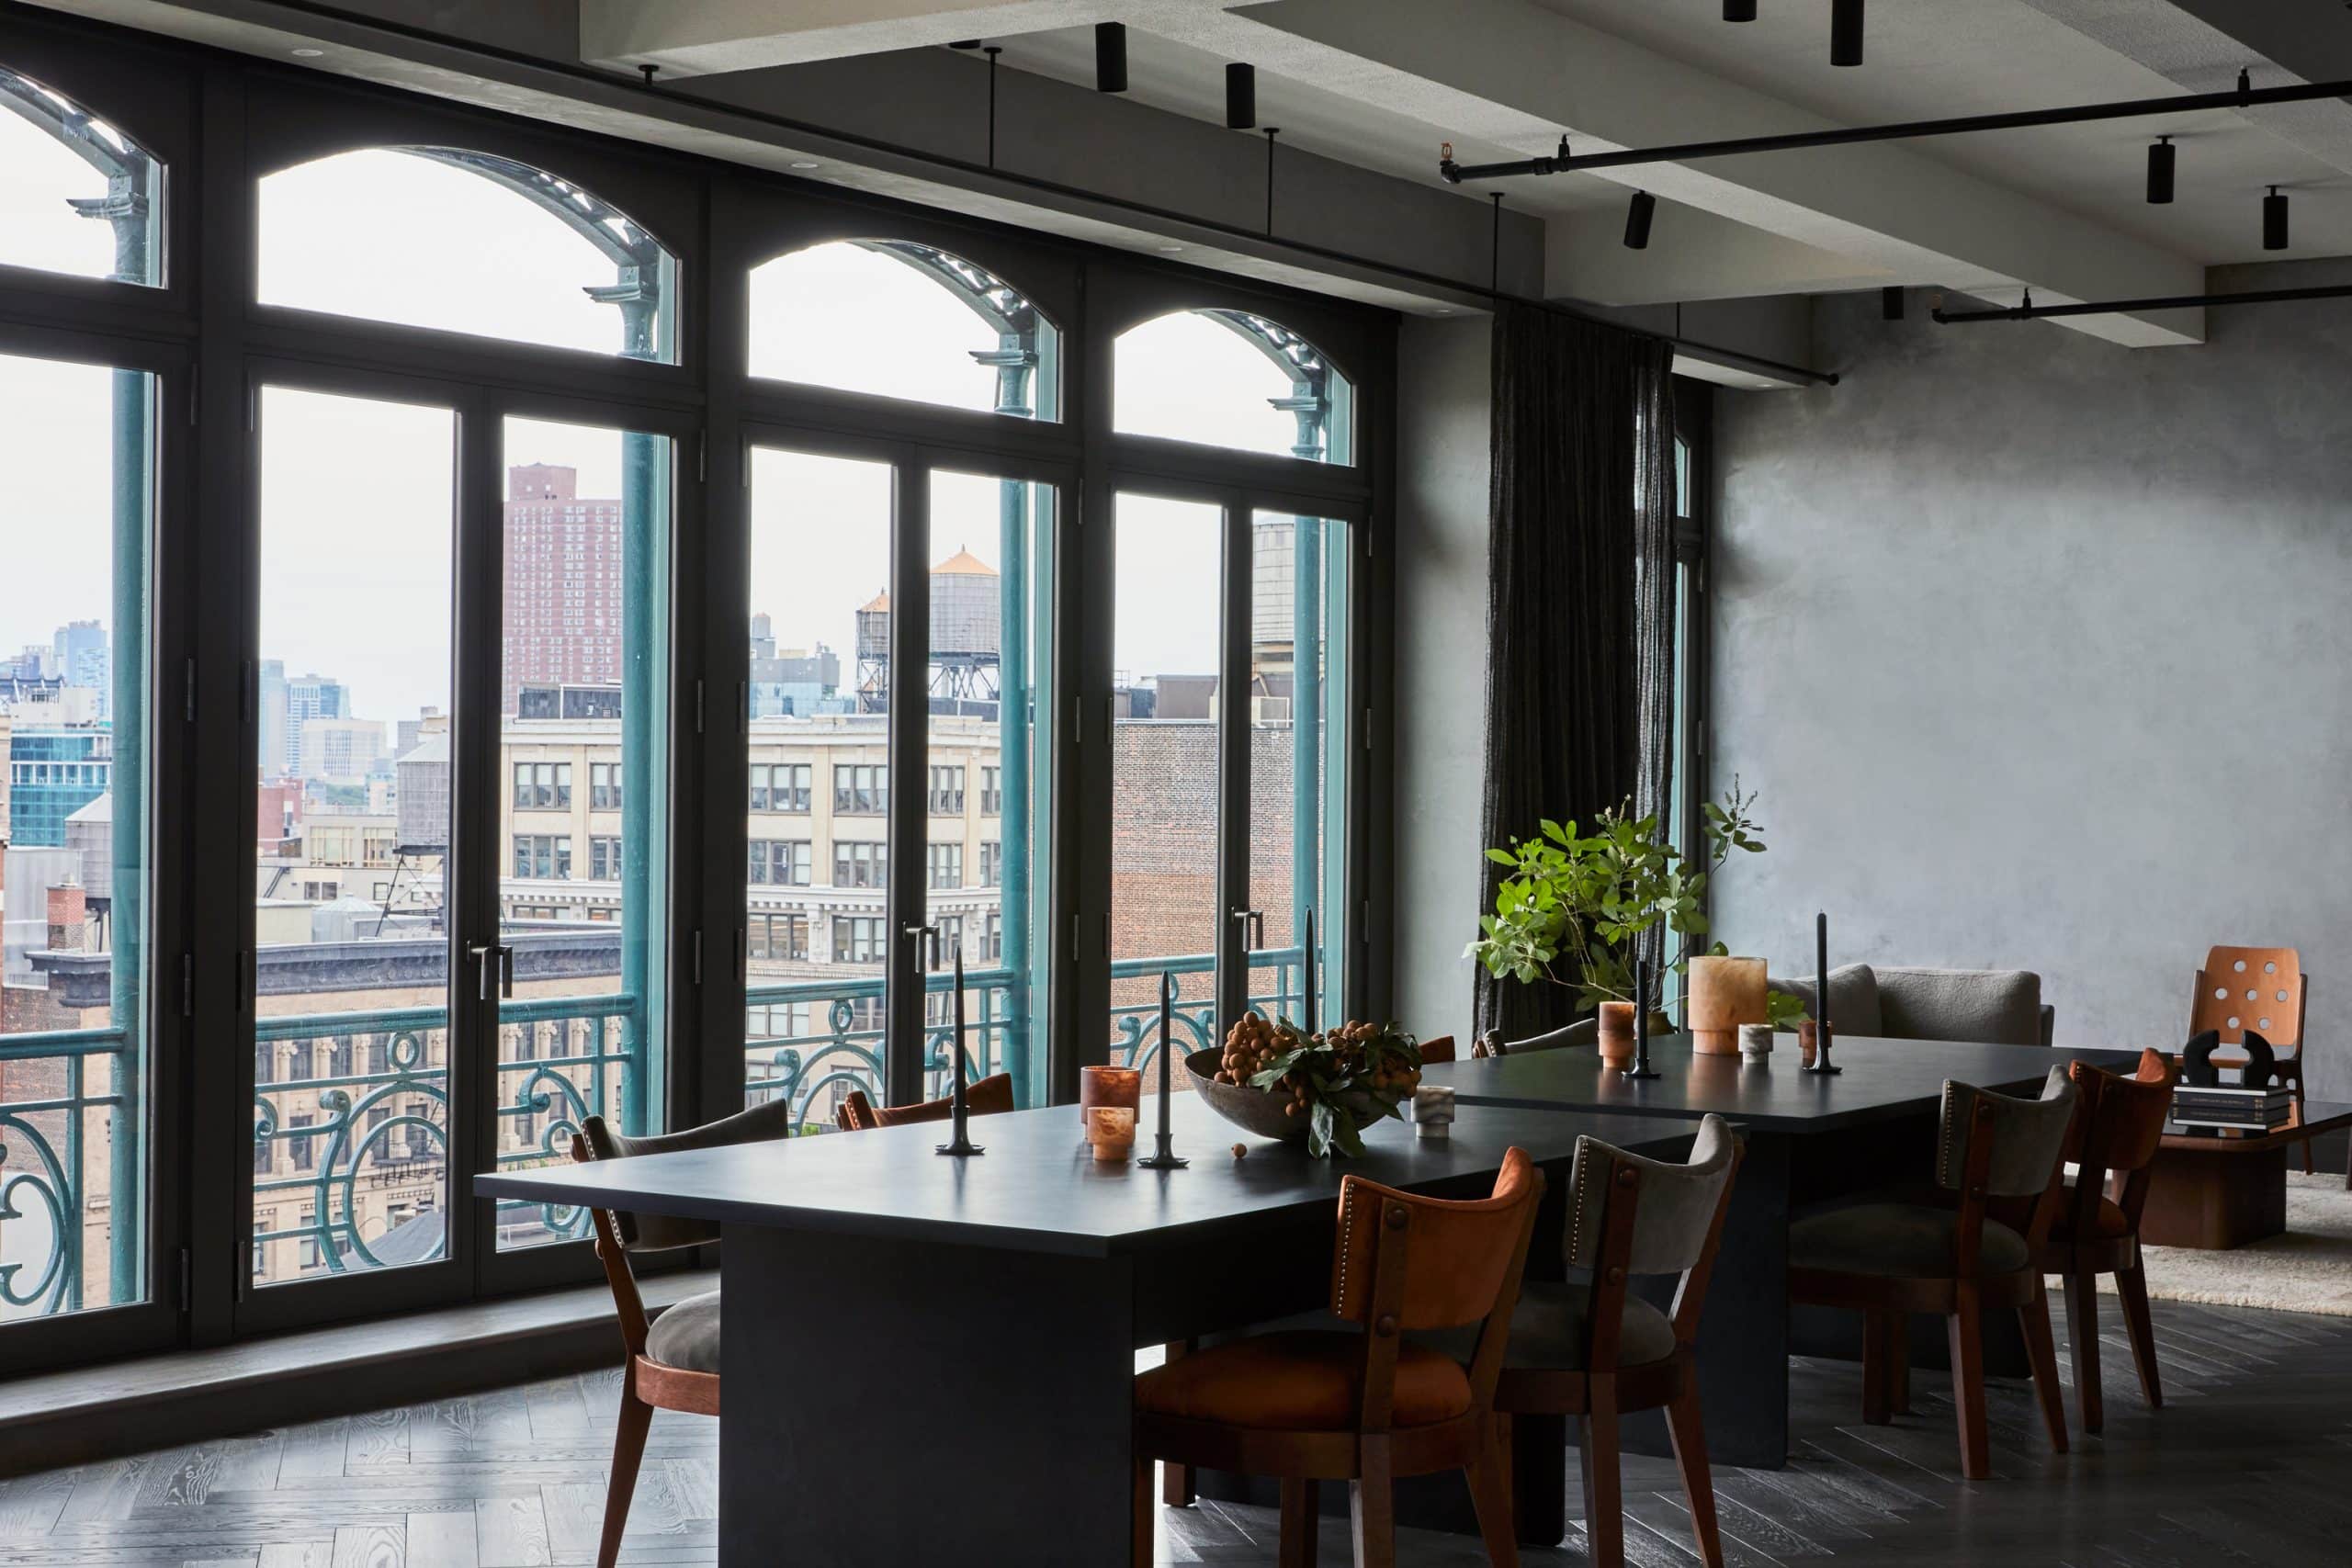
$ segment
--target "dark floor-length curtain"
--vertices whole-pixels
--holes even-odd
[[[1671,758],[1673,558],[1671,349],[1667,341],[1532,306],[1503,306],[1495,321],[1492,370],[1492,453],[1484,844],[1498,847],[1536,833],[1544,818],[1589,824],[1600,812],[1631,800],[1639,813],[1664,812]],[[1578,1016],[1570,989],[1496,977],[1478,968],[1476,1002],[1476,1027],[1512,1041],[1564,1025]],[[1504,868],[1484,861],[1480,912],[1489,911]]]

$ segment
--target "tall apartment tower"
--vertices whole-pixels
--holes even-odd
[[[622,676],[623,547],[621,502],[578,498],[576,468],[532,463],[512,467],[504,520],[505,557],[502,713],[514,716],[525,684],[618,684]]]

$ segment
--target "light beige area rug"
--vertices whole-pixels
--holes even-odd
[[[2289,1172],[2287,1233],[2240,1248],[2221,1251],[2151,1247],[2143,1248],[2150,1295],[2158,1299],[2224,1306],[2237,1306],[2352,1317],[2352,1195],[2340,1174]],[[2112,1294],[2113,1276],[2101,1276],[2100,1289]]]

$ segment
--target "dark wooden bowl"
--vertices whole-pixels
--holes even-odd
[[[1196,1091],[1217,1114],[1243,1131],[1256,1136],[1303,1145],[1310,1130],[1307,1117],[1284,1115],[1283,1109],[1290,1101],[1287,1095],[1217,1081],[1215,1077],[1223,1063],[1223,1049],[1213,1047],[1188,1054],[1183,1061]]]

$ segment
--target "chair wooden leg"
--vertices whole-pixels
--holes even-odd
[[[1724,1564],[1697,1386],[1691,1380],[1667,1407],[1669,1432],[1692,1518],[1700,1557],[1705,1568],[1724,1568]]]
[[[1154,1495],[1154,1460],[1138,1450],[1133,1461],[1133,1483],[1131,1490],[1131,1551],[1130,1568],[1152,1568],[1155,1556],[1157,1501]]]
[[[1621,1478],[1620,1435],[1613,1375],[1600,1375],[1589,1379],[1589,1413],[1582,1418],[1580,1458],[1584,1483],[1588,1555],[1591,1568],[1622,1568],[1624,1561]]]
[[[2061,1454],[2070,1451],[2057,1361],[2049,1314],[2047,1294],[2038,1277],[2033,1299],[2018,1311],[2038,1396],[2053,1450]],[[2095,1359],[2098,1351],[2094,1344],[2091,1353]]]
[[[1862,1387],[1863,1418],[1866,1424],[1887,1425],[1892,1419],[1886,1380],[1889,1360],[1887,1344],[1889,1314],[1872,1308],[1863,1311]]]
[[[1196,1481],[1193,1466],[1168,1461],[1161,1464],[1162,1484],[1161,1501],[1168,1506],[1183,1507],[1192,1506],[1197,1501]],[[1198,1342],[1195,1338],[1166,1343],[1164,1353],[1166,1362],[1172,1364],[1198,1349]]]
[[[598,1557],[598,1568],[613,1568],[617,1559],[654,1408],[637,1396],[632,1383],[633,1370],[625,1371],[602,1536]]]
[[[1394,1475],[1389,1439],[1385,1434],[1367,1435],[1360,1439],[1360,1476],[1350,1483],[1351,1540],[1355,1568],[1395,1568]]]
[[[2152,1410],[2163,1407],[2159,1371],[2143,1265],[2136,1258],[2131,1268],[2117,1271],[2118,1292],[2122,1313],[2133,1351],[2136,1368],[2145,1401]]]
[[[1484,1452],[1464,1471],[1490,1568],[1518,1568],[1516,1523],[1512,1508],[1510,1476],[1513,1461],[1510,1445],[1508,1416],[1496,1416],[1489,1422],[1488,1438]]]
[[[2097,1287],[2095,1272],[2083,1269],[2064,1275],[2064,1290],[2075,1382],[2084,1431],[2094,1434],[2103,1431],[2103,1388],[2097,1325]]]
[[[1311,1479],[1283,1477],[1281,1482],[1280,1533],[1278,1547],[1278,1568],[1314,1568],[1317,1554],[1318,1484]]]
[[[1963,1478],[1973,1480],[1989,1477],[1989,1433],[1984,1394],[1980,1300],[1973,1281],[1963,1281],[1957,1287],[1955,1309],[1948,1319],[1948,1335]]]

